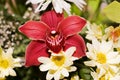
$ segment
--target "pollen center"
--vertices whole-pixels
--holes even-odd
[[[6,69],[9,65],[9,64],[8,60],[2,59],[4,60],[0,60],[0,67]]]
[[[63,65],[65,61],[65,57],[63,56],[52,56],[51,60],[56,64],[54,65],[61,66]]]
[[[99,79],[101,80],[105,80],[105,76],[103,76]]]
[[[102,53],[98,53],[97,56],[97,62],[98,62],[102,64],[106,63],[106,59],[107,61],[106,56],[106,55]]]

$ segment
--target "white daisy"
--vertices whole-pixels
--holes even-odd
[[[65,51],[66,52],[62,51],[58,54],[52,53],[50,58],[44,57],[40,57],[39,56],[38,61],[44,64],[41,64],[39,68],[40,68],[41,71],[48,71],[46,77],[47,80],[51,80],[53,78],[56,80],[63,79],[61,78],[68,77],[69,76],[69,72],[75,71],[76,69],[76,67],[75,66],[71,66],[73,65],[73,61],[79,59],[77,58],[72,56],[76,49],[75,47],[70,47],[70,48]]]
[[[105,29],[105,35],[107,39],[112,40],[113,40],[114,44],[114,47],[118,49],[119,52],[120,50],[120,26],[119,26],[115,28],[112,26],[111,26]]]
[[[89,22],[88,21],[86,26],[88,30],[85,32],[87,33],[86,37],[87,39],[92,40],[94,38],[96,38],[100,40],[104,37],[103,36],[102,25],[97,25],[94,23],[92,24]]]
[[[51,2],[53,6],[53,7],[57,13],[62,13],[64,9],[69,15],[71,14],[70,11],[71,6],[68,2],[71,2],[74,3],[81,11],[84,6],[85,4],[86,6],[86,2],[84,0],[29,0],[25,3],[39,4],[35,11],[35,12],[39,12],[45,10]],[[65,1],[69,1],[67,2]]]
[[[21,67],[22,65],[19,63],[20,59],[21,58],[14,58],[12,57],[13,49],[14,48],[9,48],[6,53],[0,48],[0,78],[5,78],[5,76],[11,75],[12,76],[16,76],[16,74],[13,68],[17,67]]]
[[[94,72],[91,72],[91,76],[92,76],[94,80],[120,80],[120,75],[118,73],[120,72],[118,72],[114,75],[112,75],[110,71],[105,72],[105,74],[100,77],[100,72],[98,71]]]
[[[88,52],[86,54],[89,59],[92,59],[89,61],[83,62],[86,64],[84,65],[95,67],[96,65],[99,71],[99,77],[103,76],[106,72],[107,71],[108,73],[108,71],[113,75],[117,73],[119,69],[120,68],[116,65],[119,65],[120,61],[120,54],[118,52],[114,52],[113,49],[113,42],[111,41],[105,42],[107,41],[102,40],[100,43],[95,37],[92,41],[92,44],[87,43],[89,44],[87,44],[88,50]]]

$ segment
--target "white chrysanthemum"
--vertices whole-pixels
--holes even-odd
[[[91,39],[96,38],[100,40],[103,38],[102,25],[98,25],[94,24],[96,23],[92,24],[89,22],[87,22],[87,26],[86,24],[88,30],[85,32],[87,33],[86,38],[90,40],[93,40]]]
[[[66,1],[74,3],[78,8],[82,10],[82,7],[83,9],[84,5],[86,5],[86,4],[84,0],[28,0],[27,3],[31,3],[30,2],[33,4],[39,4],[35,11],[35,12],[39,12],[45,10],[51,2],[54,8],[57,13],[62,13],[64,9],[69,15],[71,14],[70,11],[71,5],[68,3]]]
[[[75,47],[70,47],[70,48],[65,51],[66,52],[62,51],[58,54],[52,53],[52,54],[50,58],[44,57],[40,57],[39,56],[38,61],[44,64],[41,64],[39,68],[40,68],[41,71],[48,71],[47,76],[46,74],[46,79],[49,80],[51,80],[53,78],[56,80],[63,79],[61,78],[68,77],[69,76],[69,72],[75,71],[76,69],[76,67],[75,66],[71,66],[73,65],[73,61],[79,59],[77,58],[72,56],[76,49]]]
[[[118,49],[120,52],[120,26],[119,26],[115,28],[112,26],[111,26],[105,29],[105,37],[110,40],[113,40],[114,44],[114,47]]]
[[[21,58],[14,58],[12,57],[13,49],[14,48],[9,48],[6,53],[3,51],[2,50],[0,47],[0,78],[4,78],[4,77],[9,75],[14,76],[16,76],[16,72],[12,69],[16,67],[20,67],[23,66],[19,63],[20,59]]]
[[[105,42],[107,41],[102,40],[100,43],[95,37],[92,41],[92,44],[87,43],[89,44],[87,44],[88,50],[88,52],[86,54],[89,59],[92,59],[89,61],[84,62],[85,64],[85,65],[94,67],[97,66],[99,73],[99,77],[103,76],[106,72],[109,72],[113,75],[117,73],[119,69],[118,64],[119,66],[120,60],[120,54],[118,52],[114,52],[113,49],[113,42],[111,41]]]
[[[100,77],[100,72],[98,71],[96,72],[91,72],[91,76],[92,76],[94,80],[120,80],[120,75],[117,74],[113,75],[112,75],[110,71],[105,72],[105,74]]]

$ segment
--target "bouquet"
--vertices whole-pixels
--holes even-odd
[[[120,15],[119,11],[120,9],[120,5],[119,1],[115,0],[57,0],[26,0],[22,1],[18,0],[1,0],[0,3],[0,80],[120,80],[120,24],[119,26],[120,20]]]

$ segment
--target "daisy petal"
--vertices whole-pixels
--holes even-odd
[[[59,80],[61,75],[61,72],[56,72],[54,75],[54,79],[57,80]]]
[[[51,0],[48,1],[43,4],[41,5],[43,5],[40,9],[40,11],[42,11],[46,9],[51,2]]]
[[[84,63],[85,65],[95,67],[96,66],[96,62],[94,61],[85,61]]]
[[[70,56],[74,55],[73,54],[76,50],[76,48],[75,47],[71,47],[69,48],[65,51],[65,55]]]
[[[64,68],[61,70],[62,75],[66,77],[70,76],[69,75],[68,71]]]
[[[46,76],[46,79],[49,80],[51,80],[54,76],[54,74],[50,74],[50,72],[49,70]]]
[[[77,70],[78,69],[74,66],[71,66],[69,72],[72,72]]]
[[[51,69],[52,65],[51,63],[47,64],[43,64],[39,66],[41,67],[39,67],[41,71],[46,71],[50,69]]]
[[[16,76],[16,72],[12,69],[9,70],[11,76]]]
[[[39,56],[38,61],[45,64],[50,62],[51,60],[47,57],[40,57]]]

